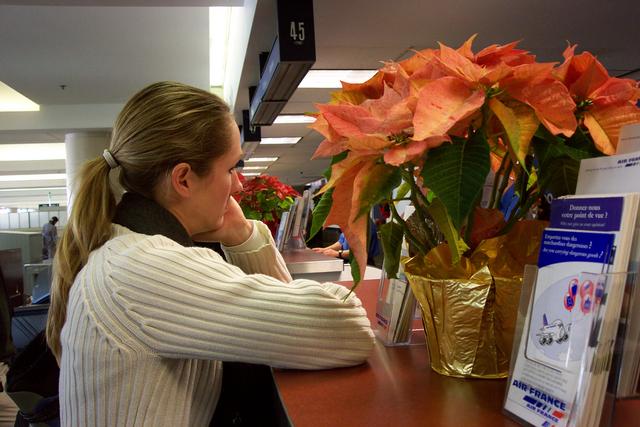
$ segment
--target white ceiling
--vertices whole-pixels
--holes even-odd
[[[242,109],[248,109],[248,88],[258,82],[258,54],[271,48],[275,35],[275,0],[230,0],[124,0],[110,1],[54,0],[0,1],[0,79],[41,105],[43,120],[31,120],[34,116],[0,113],[0,143],[63,142],[65,132],[80,128],[108,127],[114,113],[133,93],[149,83],[160,80],[176,80],[204,88],[208,88],[208,12],[203,6],[215,4],[255,6],[253,25],[242,30],[250,34],[247,52],[234,52],[243,58],[235,108],[238,121]],[[437,46],[437,40],[455,47],[476,32],[476,48],[521,39],[521,47],[531,51],[544,61],[560,60],[567,40],[595,53],[613,75],[617,75],[640,68],[640,40],[637,27],[640,16],[640,0],[619,0],[614,3],[597,0],[483,0],[451,0],[444,2],[421,0],[315,0],[316,69],[335,68],[376,68],[381,61],[406,57],[408,50]],[[267,171],[291,184],[299,185],[318,178],[328,162],[308,160],[322,138],[302,125],[275,125],[262,128],[262,136],[304,136],[296,146],[257,147],[254,156],[281,156]],[[298,89],[285,108],[286,113],[302,113],[314,110],[313,102],[327,102],[330,90]],[[30,167],[0,160],[0,175],[21,170],[59,170],[59,166],[35,161]],[[0,206],[17,202],[0,191]],[[92,113],[91,120],[82,115]]]

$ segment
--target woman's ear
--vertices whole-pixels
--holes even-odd
[[[193,178],[194,174],[189,164],[182,162],[174,166],[171,172],[170,179],[172,189],[179,197],[189,197],[193,189]]]

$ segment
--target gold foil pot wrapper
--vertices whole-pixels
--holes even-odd
[[[458,264],[452,264],[448,245],[440,245],[432,250],[424,257],[417,256],[403,261],[405,272],[415,296],[422,308],[423,320],[432,369],[441,374],[451,376],[495,379],[507,377],[525,264],[536,264],[542,231],[548,224],[542,221],[522,221],[515,224],[511,231],[504,235],[482,241],[470,257],[463,257]]]

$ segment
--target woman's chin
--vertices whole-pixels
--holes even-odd
[[[214,226],[213,229],[219,229],[224,226],[224,216],[223,216],[219,218],[214,222]]]

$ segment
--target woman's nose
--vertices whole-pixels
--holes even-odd
[[[243,185],[239,178],[237,169],[233,174],[233,180],[234,180],[232,184],[231,193],[234,194],[239,192],[243,190]]]

